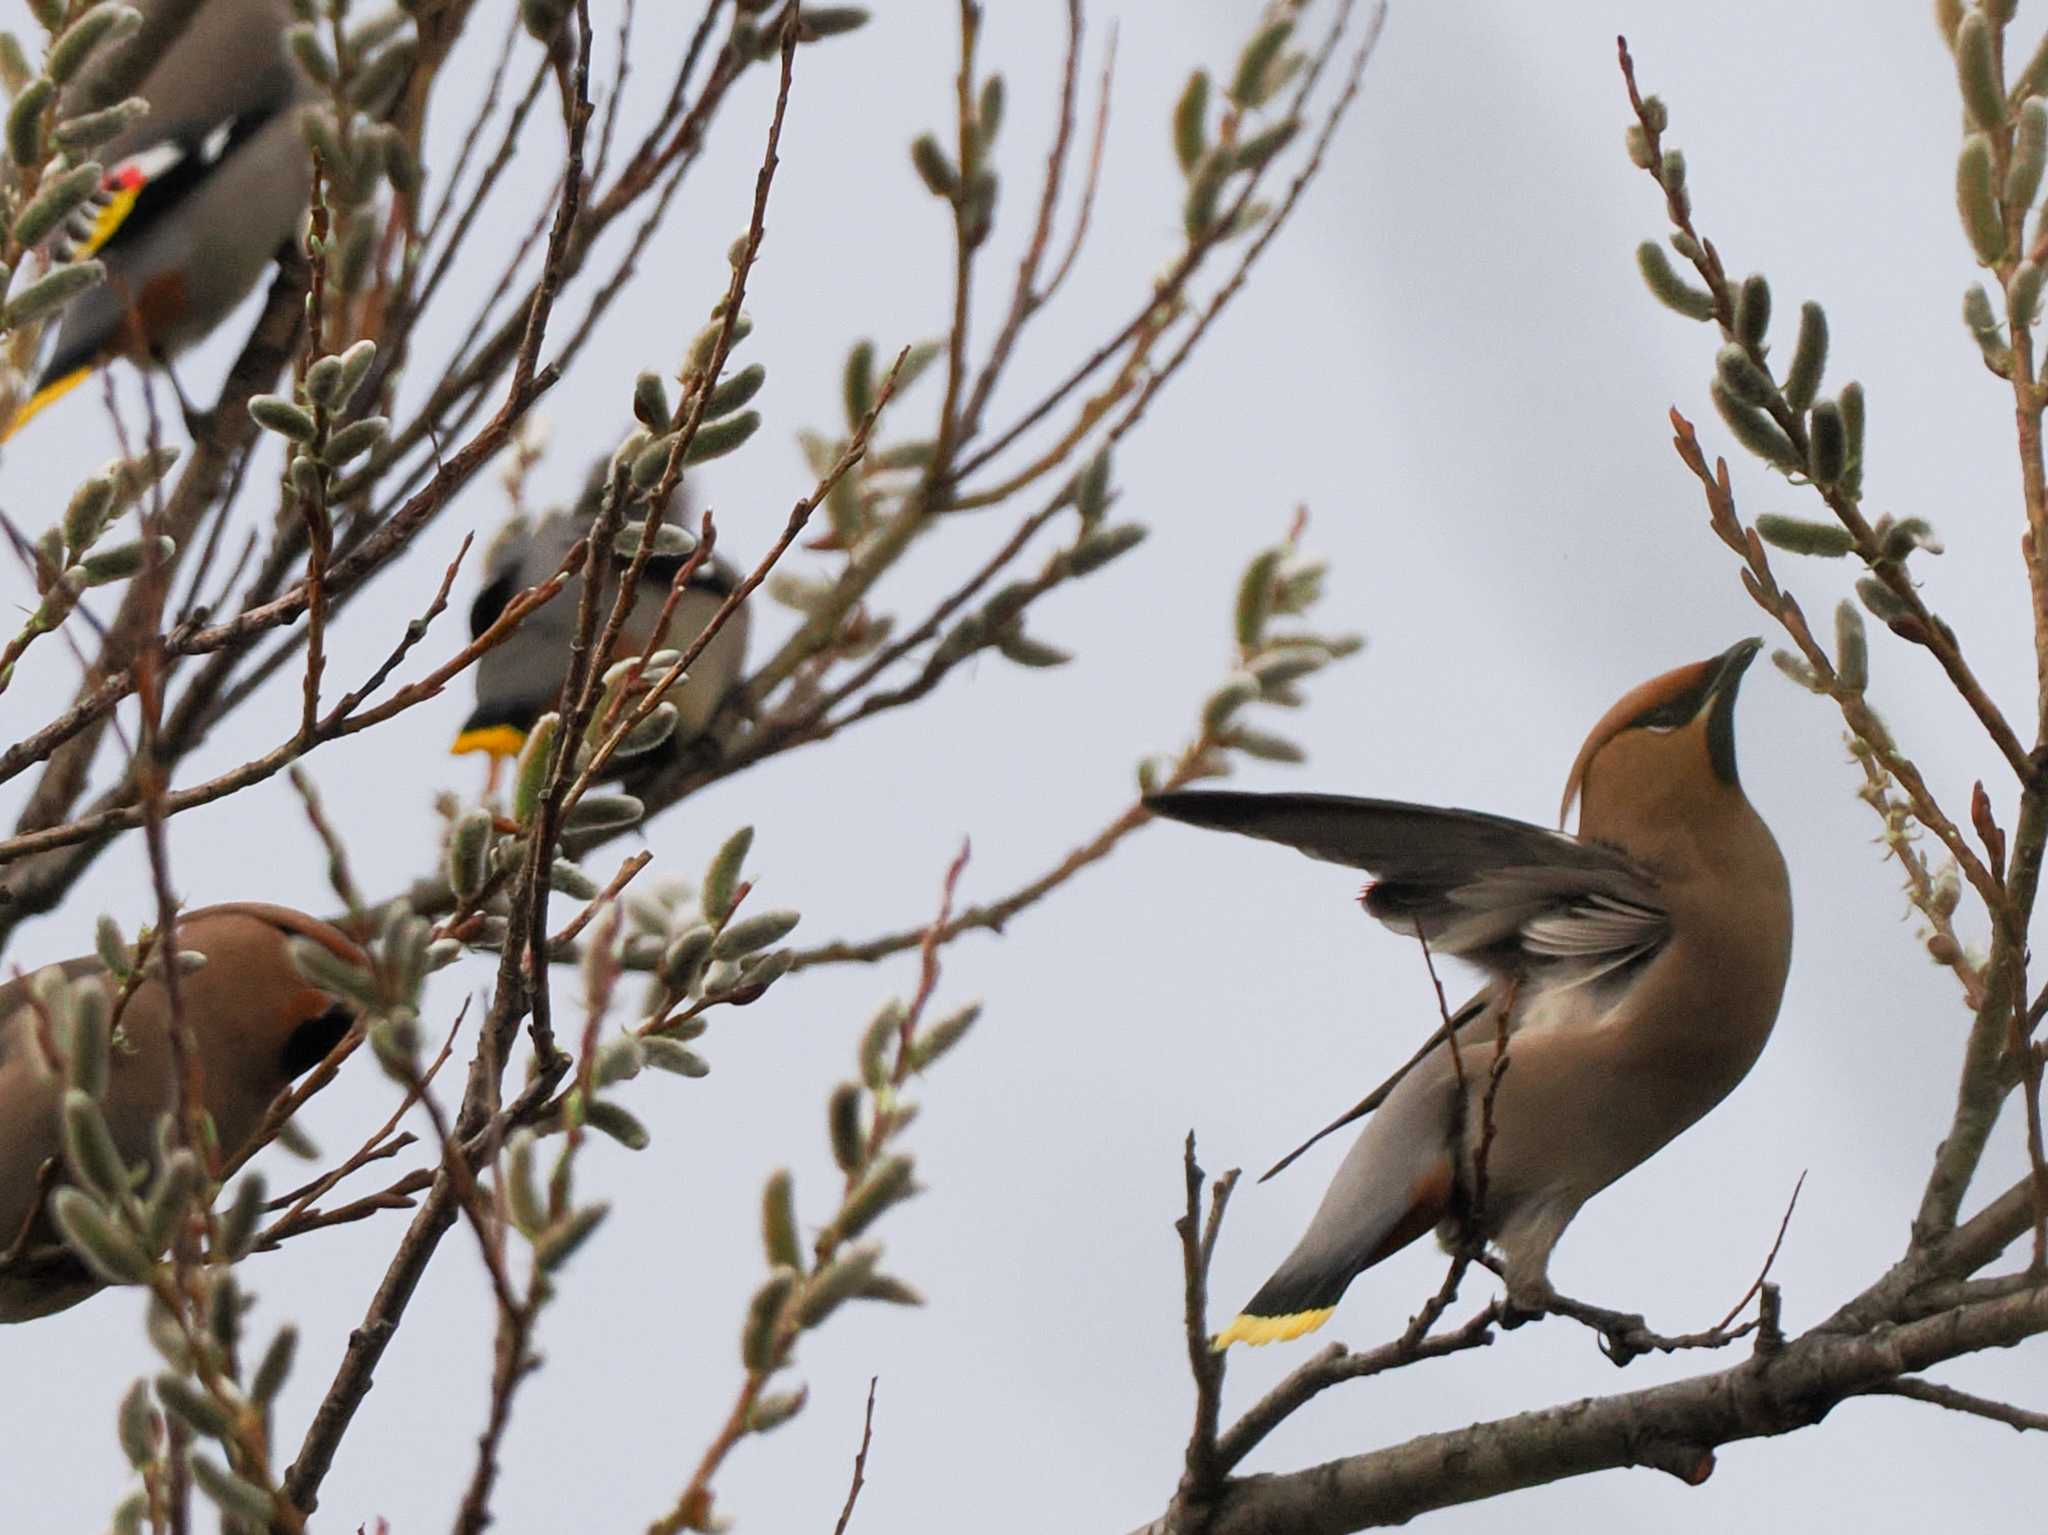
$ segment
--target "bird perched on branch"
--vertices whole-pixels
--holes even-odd
[[[525,619],[505,641],[483,655],[475,669],[476,705],[451,748],[455,754],[487,752],[495,759],[516,756],[539,716],[555,709],[570,666],[584,587],[580,575]],[[551,512],[530,528],[515,525],[502,534],[487,563],[486,584],[471,609],[471,637],[481,637],[520,592],[538,586],[558,571],[576,542],[590,531],[604,495],[610,465],[602,461],[593,471],[575,508]],[[666,697],[678,713],[670,750],[699,741],[743,672],[748,626],[748,610],[743,604],[733,612],[689,669],[688,680]],[[644,563],[634,602],[606,664],[641,654],[652,636],[675,581],[688,563],[688,554],[656,552]],[[692,642],[740,583],[736,569],[715,557],[698,565],[673,609],[661,647],[682,650]],[[644,511],[631,508],[612,558],[613,570],[600,585],[599,630],[607,619]],[[679,486],[664,513],[666,526],[686,529],[689,516],[686,491]]]
[[[110,169],[70,255],[97,258],[106,268],[105,280],[70,303],[34,393],[8,424],[8,436],[114,356],[159,361],[208,334],[248,295],[281,246],[296,235],[308,207],[312,169],[294,109],[303,95],[304,79],[285,54],[282,36],[290,17],[285,0],[206,0],[138,88],[149,112],[95,154]]]
[[[1457,1051],[1443,1029],[1394,1077],[1309,1142],[1370,1113],[1299,1244],[1214,1344],[1287,1340],[1322,1325],[1353,1278],[1433,1228],[1450,1244],[1475,1231],[1500,1249],[1510,1303],[1537,1311],[1553,1294],[1546,1273],[1553,1246],[1586,1201],[1652,1155],[1724,1099],[1754,1064],[1774,1026],[1789,965],[1792,920],[1787,872],[1773,837],[1740,789],[1732,722],[1739,682],[1761,645],[1752,638],[1716,657],[1660,675],[1629,692],[1593,727],[1568,775],[1559,822],[1580,802],[1577,836],[1477,812],[1329,795],[1181,791],[1149,797],[1149,809],[1176,820],[1278,842],[1373,875],[1362,903],[1383,924],[1488,971],[1489,982],[1449,1019]]]
[[[221,1158],[233,1157],[256,1135],[272,1102],[289,1084],[323,1059],[353,1026],[354,1009],[306,980],[290,953],[294,938],[318,944],[349,964],[367,969],[369,961],[357,945],[329,924],[285,907],[236,902],[192,911],[175,924],[178,950],[204,956],[205,964],[179,976],[180,1010],[196,1047],[200,1104],[209,1118]],[[62,1123],[67,1074],[57,1056],[65,1049],[28,976],[0,985],[0,1255],[0,1323],[27,1320],[71,1307],[103,1284],[61,1241],[46,1204],[52,1188],[75,1179],[66,1164]],[[99,1104],[119,1158],[130,1166],[155,1160],[157,1123],[176,1104],[170,1002],[158,961],[119,1011]],[[98,956],[65,960],[58,967],[70,981],[108,974]]]

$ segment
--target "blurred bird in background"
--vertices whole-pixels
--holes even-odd
[[[517,754],[539,716],[556,708],[569,667],[584,589],[580,575],[524,620],[508,639],[482,656],[474,670],[477,703],[451,748],[455,754],[486,752],[497,762]],[[471,638],[482,635],[520,592],[539,585],[557,571],[575,543],[589,532],[604,494],[609,464],[598,464],[574,508],[549,512],[531,527],[514,523],[501,533],[486,561],[486,583],[471,608]],[[732,614],[691,667],[686,681],[667,696],[678,716],[666,753],[715,745],[705,734],[744,671],[749,612],[743,604]],[[674,580],[687,562],[687,555],[655,553],[645,562],[632,606],[606,665],[641,654],[652,636]],[[691,643],[739,584],[738,571],[720,557],[701,563],[672,613],[662,647],[680,649]],[[601,585],[600,625],[608,616],[617,586],[631,559],[615,547],[611,571]],[[692,520],[685,483],[678,487],[663,515],[666,524],[687,528]],[[629,529],[645,514],[628,512]]]
[[[191,911],[175,925],[178,950],[203,956],[205,964],[179,977],[180,1007],[197,1049],[201,1102],[222,1158],[232,1158],[256,1135],[271,1104],[290,1083],[325,1058],[356,1021],[349,1005],[307,981],[291,955],[294,938],[317,944],[350,965],[367,969],[370,962],[355,943],[326,922],[287,908],[259,903],[232,903]],[[46,1207],[51,1188],[74,1180],[64,1151],[63,1118],[67,1073],[49,1052],[65,1048],[36,999],[34,975],[0,984],[0,1253],[0,1323],[28,1320],[68,1308],[100,1289],[103,1282],[64,1245]],[[99,1103],[122,1162],[156,1165],[158,1121],[176,1106],[170,1002],[158,962],[120,1010]],[[108,976],[100,956],[64,960],[56,967],[70,980]]]
[[[95,153],[108,167],[101,194],[81,212],[69,255],[103,262],[107,278],[66,307],[52,351],[32,395],[16,412],[6,431],[9,436],[113,357],[159,362],[209,333],[248,295],[282,244],[296,236],[310,199],[311,163],[294,108],[303,93],[303,78],[284,53],[287,0],[206,0],[138,87],[148,113]]]
[[[1656,677],[1629,692],[1593,727],[1568,775],[1559,822],[1581,804],[1577,836],[1477,812],[1329,795],[1180,791],[1150,797],[1148,807],[1172,819],[1283,843],[1317,858],[1369,871],[1364,908],[1391,929],[1478,965],[1490,979],[1449,1021],[1425,1047],[1389,1081],[1306,1144],[1370,1113],[1298,1245],[1214,1342],[1287,1340],[1322,1325],[1354,1277],[1435,1227],[1448,1245],[1473,1230],[1499,1248],[1510,1303],[1536,1311],[1553,1295],[1546,1269],[1555,1243],[1586,1201],[1648,1158],[1719,1103],[1747,1074],[1772,1032],[1789,967],[1792,922],[1787,871],[1772,835],[1744,795],[1736,771],[1733,714],[1740,681],[1761,643],[1747,639],[1721,655]],[[1478,1157],[1497,1039],[1505,1049],[1480,1184]]]

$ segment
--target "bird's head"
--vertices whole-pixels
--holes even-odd
[[[361,947],[332,925],[292,909],[247,901],[200,909],[180,919],[178,947],[205,954],[207,963],[184,980],[190,1018],[210,1023],[199,1040],[203,1054],[222,1058],[222,1064],[209,1063],[222,1077],[244,1080],[265,1094],[275,1091],[322,1060],[355,1023],[356,1007],[309,981],[293,958],[291,944],[297,938],[320,946],[348,965],[367,970],[371,963]]]
[[[1559,811],[1562,826],[1575,799],[1581,803],[1580,834],[1599,837],[1610,822],[1659,815],[1691,803],[1711,804],[1741,793],[1736,764],[1733,711],[1742,676],[1761,648],[1762,640],[1749,637],[1714,657],[1654,677],[1629,691],[1601,718],[1584,742],[1570,770]]]

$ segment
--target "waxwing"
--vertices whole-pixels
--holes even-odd
[[[367,969],[365,954],[336,928],[297,911],[259,903],[233,903],[191,911],[176,922],[177,948],[206,956],[203,966],[180,975],[181,1009],[197,1046],[202,1099],[224,1158],[239,1152],[257,1132],[271,1103],[292,1081],[323,1059],[350,1029],[354,1010],[304,978],[290,954],[294,937],[316,942],[347,962]],[[19,1255],[0,1265],[0,1322],[23,1321],[68,1308],[100,1289],[102,1282],[63,1246],[45,1206],[49,1180],[65,1181],[60,1123],[64,1081],[45,1049],[31,975],[0,985],[0,1253],[14,1247]],[[138,986],[119,1015],[101,1104],[117,1150],[130,1165],[154,1160],[157,1122],[174,1104],[169,1000],[159,972]],[[106,974],[102,960],[90,956],[62,962],[60,969],[72,980]]]
[[[1289,1339],[1323,1324],[1353,1278],[1432,1228],[1453,1242],[1467,1220],[1501,1252],[1510,1302],[1540,1310],[1552,1248],[1585,1201],[1640,1164],[1718,1104],[1751,1069],[1774,1025],[1789,966],[1792,921],[1787,873],[1775,841],[1740,789],[1732,716],[1740,680],[1761,644],[1748,639],[1720,656],[1655,677],[1624,696],[1591,731],[1569,773],[1559,823],[1580,802],[1577,836],[1483,813],[1330,795],[1181,791],[1150,797],[1148,807],[1173,819],[1284,843],[1317,858],[1369,871],[1364,909],[1392,929],[1480,967],[1491,978],[1450,1020],[1460,1048],[1454,1057],[1443,1027],[1398,1074],[1309,1142],[1370,1113],[1297,1247],[1214,1343]],[[1503,1028],[1507,1065],[1494,1092],[1492,1141],[1485,1146],[1483,1207],[1472,1209],[1486,1093]]]
[[[516,756],[536,719],[555,708],[570,664],[583,590],[580,576],[527,618],[509,638],[483,656],[474,670],[477,704],[452,745],[454,753],[486,752],[497,758]],[[588,530],[600,506],[609,466],[599,463],[574,509],[549,513],[531,527],[513,526],[501,535],[487,562],[486,583],[471,609],[471,637],[482,634],[518,593],[540,584],[559,569],[572,547]],[[667,696],[679,712],[670,750],[698,743],[743,672],[749,611],[740,605],[689,669],[688,680]],[[677,650],[688,646],[738,585],[738,571],[720,558],[702,563],[673,611],[663,645]],[[636,598],[609,660],[637,655],[643,651],[685,557],[654,555],[645,563]],[[679,486],[664,515],[667,523],[688,525],[687,497]],[[609,613],[617,576],[605,581],[599,622]],[[623,571],[629,560],[615,551],[614,570]]]
[[[285,0],[204,0],[164,57],[149,71],[136,92],[150,104],[147,115],[95,153],[110,169],[71,254],[103,261],[107,279],[69,304],[35,393],[7,427],[10,434],[114,355],[146,360],[169,355],[209,333],[250,292],[282,244],[296,236],[310,196],[310,158],[296,119],[303,79],[283,51],[283,32],[290,18]]]

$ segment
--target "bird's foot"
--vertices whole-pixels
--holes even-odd
[[[1552,1314],[1575,1320],[1598,1334],[1600,1351],[1618,1367],[1623,1367],[1640,1355],[1677,1344],[1649,1331],[1644,1315],[1597,1306],[1565,1297],[1547,1283],[1526,1283],[1509,1289],[1501,1326],[1509,1329]]]

